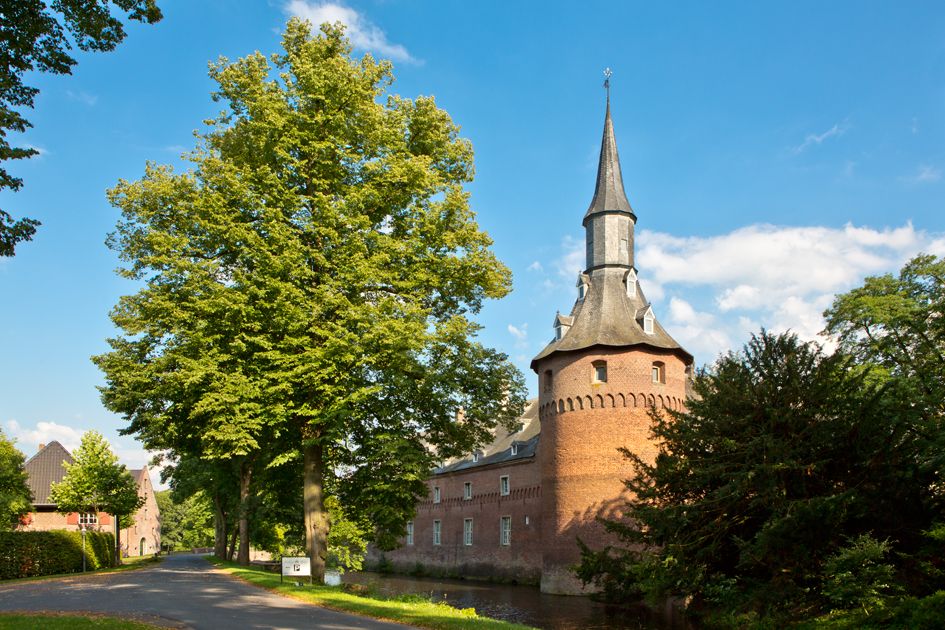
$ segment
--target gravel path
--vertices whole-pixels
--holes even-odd
[[[200,555],[172,555],[152,567],[124,572],[3,585],[0,582],[0,611],[90,611],[138,619],[167,627],[215,630],[267,629],[278,630],[310,629],[341,630],[356,629],[379,630],[404,630],[407,626],[321,608],[268,592],[217,571]]]

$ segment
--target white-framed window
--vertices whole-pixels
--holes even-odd
[[[563,328],[561,325],[557,325],[554,327],[555,333],[555,340],[561,340],[563,336]]]
[[[508,475],[500,476],[500,495],[505,496],[510,495],[510,481]]]
[[[472,546],[473,542],[473,518],[465,518],[464,521],[464,534],[463,538],[465,546]]]
[[[440,503],[441,499],[441,494],[440,489],[438,486],[434,486],[433,489],[433,503]]]
[[[602,383],[607,382],[607,365],[606,361],[596,361],[592,363],[593,369],[593,382],[598,383]]]
[[[651,368],[651,372],[652,382],[657,383],[665,383],[665,363],[657,361],[652,364]]]
[[[578,299],[582,301],[586,298],[588,286],[585,282],[578,285],[579,292],[578,290]]]
[[[78,523],[81,525],[93,525],[98,524],[97,513],[92,512],[90,513],[80,513],[79,516]]]
[[[626,283],[626,293],[628,297],[635,297],[637,293],[636,287],[637,285],[637,276],[635,271],[631,270],[627,274],[625,281]]]
[[[510,452],[511,456],[515,456],[518,454],[519,446],[518,444],[514,443],[513,443],[510,448]]]
[[[410,520],[406,525],[406,545],[414,545],[414,523]]]
[[[441,520],[433,520],[433,545],[441,545]]]
[[[476,451],[472,453],[472,460],[475,464],[479,461],[480,453]]]
[[[464,482],[463,497],[466,501],[472,498],[472,482]]]
[[[648,334],[654,334],[654,317],[649,312],[644,316],[643,323],[644,332]]]
[[[511,516],[502,516],[500,519],[500,544],[504,546],[509,546],[511,543]]]

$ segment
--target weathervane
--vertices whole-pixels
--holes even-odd
[[[603,72],[605,79],[603,86],[607,91],[607,98],[609,102],[610,77],[614,74],[608,66]]]

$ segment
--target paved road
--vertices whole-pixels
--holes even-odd
[[[215,630],[267,629],[278,630],[311,629],[340,630],[356,629],[377,630],[404,630],[407,626],[325,609],[273,594],[216,571],[199,555],[172,555],[153,567],[117,573],[14,584],[0,585],[0,611],[92,611],[130,617],[169,627]]]

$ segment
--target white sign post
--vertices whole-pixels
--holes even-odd
[[[280,581],[283,581],[284,577],[303,577],[308,576],[310,585],[312,581],[310,558],[306,557],[282,557],[282,567]]]

